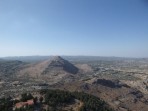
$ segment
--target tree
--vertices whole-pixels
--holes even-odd
[[[43,99],[42,95],[39,99],[40,103],[42,103]]]
[[[21,101],[25,102],[26,100],[27,102],[27,93],[23,93],[21,96]]]
[[[26,101],[34,98],[33,97],[29,92],[29,94],[25,93],[21,95],[21,101],[25,102]]]
[[[28,101],[29,99],[33,99],[33,96],[29,93],[27,96]]]
[[[36,97],[34,98],[33,99],[34,104],[37,104],[38,98]]]

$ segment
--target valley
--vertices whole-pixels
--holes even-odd
[[[84,57],[64,56],[60,57],[59,55],[54,57],[42,57],[42,59],[38,57],[31,60],[27,57],[22,59],[18,58],[3,58],[0,61],[0,98],[11,96],[13,98],[19,98],[22,93],[30,93],[33,95],[37,94],[40,90],[58,90],[56,89],[72,92],[84,92],[86,93],[102,99],[104,101],[112,108],[116,111],[148,111],[148,59],[125,58],[107,57]]]

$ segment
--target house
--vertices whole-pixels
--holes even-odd
[[[18,108],[25,107],[28,105],[34,105],[33,99],[31,100],[26,101],[28,102],[22,102],[16,103],[14,109]]]

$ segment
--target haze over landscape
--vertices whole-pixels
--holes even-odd
[[[86,0],[51,0],[47,1],[35,0],[1,0],[0,3],[0,52],[0,57],[9,56],[18,56],[41,55],[82,55],[105,56],[130,57],[148,57],[148,30],[148,4],[147,0],[111,0],[92,0],[94,1]]]
[[[0,0],[0,111],[148,111],[148,0],[41,0]]]

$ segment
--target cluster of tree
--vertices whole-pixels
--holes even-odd
[[[23,93],[21,96],[21,100],[22,102],[26,102],[28,100],[33,99],[33,96],[29,93]]]
[[[71,94],[71,93],[65,91],[55,90],[48,90],[46,94],[45,95],[45,103],[49,105],[54,107],[63,105],[69,103],[73,100],[73,98]]]
[[[81,111],[114,111],[110,108],[109,107],[104,101],[99,98],[89,94],[82,92],[73,92],[72,94],[74,97],[75,98],[83,102],[84,103],[80,110]]]
[[[0,110],[3,111],[12,111],[13,102],[11,97],[7,97],[9,98],[1,98],[0,101]]]
[[[27,94],[27,93],[22,94],[22,97],[20,101],[26,101],[32,99],[33,99],[34,103],[34,105],[27,105],[24,107],[17,109],[14,110],[17,111],[33,111],[37,108],[40,108],[41,110],[42,111],[49,111],[49,110],[48,108],[47,110],[42,108],[42,104],[46,104],[50,106],[51,107],[50,111],[59,111],[58,109],[59,107],[63,107],[68,104],[72,102],[76,99],[81,101],[83,104],[83,106],[78,110],[81,111],[113,111],[104,101],[99,98],[89,94],[82,92],[71,92],[59,90],[41,90],[40,94],[44,95],[45,100],[43,102],[43,97],[38,98],[36,97],[34,98],[31,94]],[[7,97],[9,98],[4,98],[0,99],[0,111],[13,111],[13,107],[16,102],[17,101],[13,101],[11,97]]]
[[[104,101],[99,98],[89,94],[82,92],[72,92],[57,90],[43,90],[39,93],[44,94],[45,94],[45,103],[49,105],[49,106],[56,107],[62,105],[64,105],[71,102],[75,99],[77,99],[83,102],[84,103],[80,110],[81,111],[113,111]]]
[[[24,106],[26,107],[16,108],[14,111],[34,111],[34,106],[35,104],[37,106],[41,104],[42,104],[43,98],[42,96],[38,98],[37,97],[33,97],[30,93],[25,93],[21,95],[21,99],[19,100],[13,100],[11,97],[3,98],[0,99],[0,111],[13,111],[13,110],[14,105],[19,102],[26,102],[28,100],[33,99],[34,105],[29,105]],[[39,101],[40,104],[38,104]]]
[[[26,107],[16,108],[15,111],[34,111],[34,110],[36,107],[41,108],[42,100],[43,102],[43,97],[42,96],[38,98],[39,97],[33,97],[32,94],[28,93],[23,93],[21,96],[21,100],[20,101],[26,102],[28,100],[33,99],[33,103],[35,104],[29,105],[24,106]],[[42,109],[42,111],[43,111],[43,110]]]

